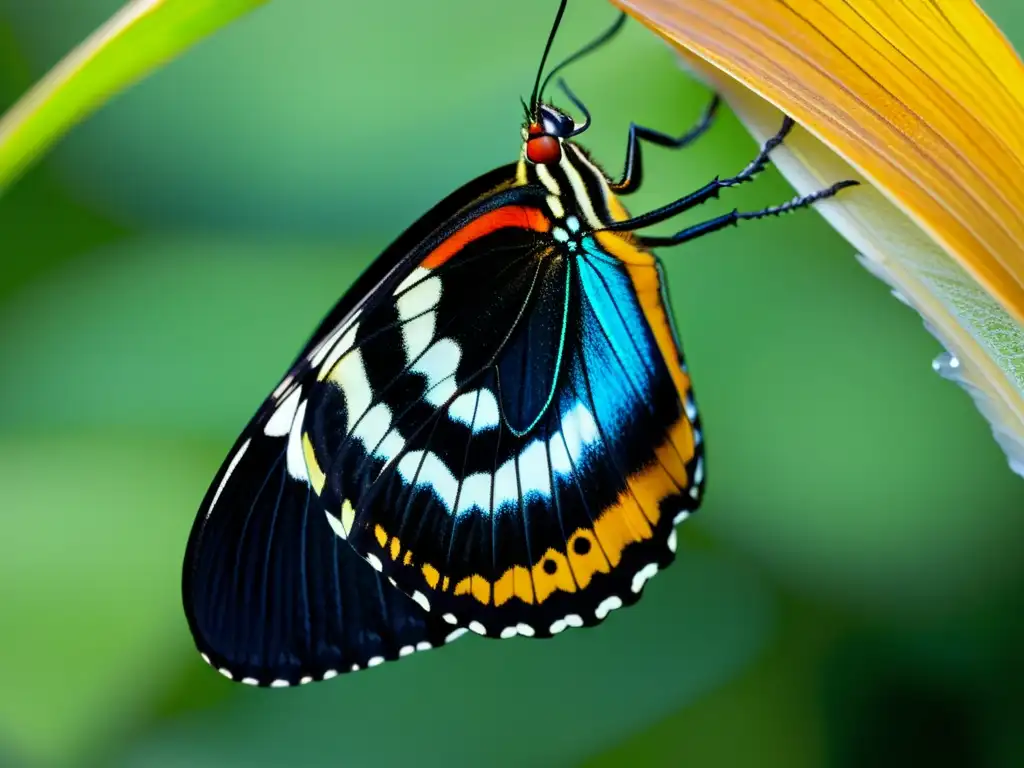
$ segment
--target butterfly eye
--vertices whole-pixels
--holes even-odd
[[[558,163],[561,157],[561,149],[560,142],[555,137],[543,135],[528,140],[526,144],[526,151],[527,157],[532,163],[544,165]]]

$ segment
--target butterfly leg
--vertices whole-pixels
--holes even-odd
[[[780,145],[794,126],[792,119],[786,116],[779,131],[764,144],[756,157],[737,175],[724,179],[717,177],[700,189],[666,205],[644,214],[622,221],[615,222],[604,227],[605,231],[631,231],[661,222],[717,197],[721,189],[735,186],[751,180],[767,167],[770,152]]]
[[[818,201],[832,197],[844,188],[858,185],[858,181],[846,180],[814,193],[796,198],[784,204],[773,206],[754,212],[741,212],[736,210],[718,217],[686,228],[670,236],[639,236],[639,240],[645,247],[655,247],[677,245],[736,224],[742,220],[754,220],[777,215],[807,207]]]
[[[676,149],[683,148],[705,133],[712,124],[720,103],[720,97],[715,94],[703,114],[699,122],[678,138],[634,123],[630,123],[625,164],[621,180],[611,185],[612,190],[621,195],[630,194],[640,188],[643,176],[641,140],[660,146]]]

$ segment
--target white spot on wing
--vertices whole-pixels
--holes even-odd
[[[431,405],[436,407],[440,407],[453,398],[457,391],[457,385],[454,374],[443,379],[425,393],[424,400]]]
[[[432,486],[435,492],[445,505],[449,511],[453,508],[458,487],[457,481],[440,458],[432,452],[410,451],[398,462],[398,471],[404,481],[411,485],[415,475],[418,486]]]
[[[547,445],[541,440],[532,441],[520,454],[505,461],[493,476],[487,473],[476,473],[464,479],[456,510],[453,506],[458,483],[442,460],[432,452],[414,451],[404,455],[397,468],[406,484],[411,483],[422,456],[423,466],[416,481],[418,485],[431,485],[451,515],[461,515],[476,507],[486,514],[508,505],[518,507],[521,492],[524,497],[534,494],[550,498],[552,491],[547,452],[551,451],[551,469],[558,476],[569,476],[582,459],[585,447],[599,439],[599,432],[590,411],[578,402],[562,419],[561,434],[555,434]],[[476,410],[475,426],[480,426],[481,419],[498,424],[498,406],[489,390],[480,390],[480,404]],[[466,423],[472,421],[470,401],[463,398],[475,398],[475,393],[469,393],[452,402],[453,417]],[[493,481],[493,510],[490,505]]]
[[[479,635],[486,635],[487,633],[486,629],[480,622],[476,621],[471,621],[468,626],[468,629]]]
[[[241,445],[229,464],[209,506],[206,512],[208,518],[231,476],[247,450],[251,442],[251,437]]]
[[[224,668],[218,668],[218,672],[229,680],[233,680],[233,675],[228,669]]]
[[[258,685],[258,680],[254,678],[250,677],[245,677],[241,679],[242,683],[247,685],[256,686]]]
[[[569,614],[561,619],[554,621],[550,627],[549,631],[552,635],[560,633],[569,627],[583,627],[583,618],[576,614]]]
[[[396,429],[391,429],[376,449],[373,454],[377,458],[382,459],[387,464],[400,454],[405,445],[405,441],[401,436]]]
[[[403,344],[407,358],[410,360],[418,358],[433,340],[435,331],[436,317],[435,312],[428,312],[406,322],[402,327],[403,339]]]
[[[422,374],[427,380],[427,392],[425,396],[426,401],[436,407],[444,403],[455,391],[455,382],[451,381],[450,387],[438,386],[445,380],[453,376],[458,366],[461,356],[461,351],[457,343],[449,338],[444,338],[437,341],[429,347],[411,368],[412,372]]]
[[[524,498],[535,494],[551,499],[551,489],[550,476],[547,459],[546,446],[543,440],[534,440],[520,454],[518,458],[520,481],[522,485],[521,491]]]
[[[289,475],[299,481],[309,484],[309,478],[306,466],[301,437],[303,422],[307,403],[304,399],[299,405],[292,423],[286,451],[286,465]]]
[[[622,606],[622,602],[620,598],[616,596],[610,596],[600,603],[595,610],[595,617],[599,620],[603,620],[611,611],[619,608]]]
[[[513,457],[502,464],[494,475],[494,511],[498,510],[504,505],[513,505],[518,506],[519,496],[519,489],[516,476],[516,470],[514,464],[515,458]]]
[[[368,453],[373,452],[382,441],[390,428],[392,415],[390,409],[384,403],[378,403],[368,410],[352,434],[363,443]]]
[[[552,470],[557,474],[564,477],[571,475],[573,468],[568,455],[564,441],[557,434],[551,441],[550,445],[551,461]]]
[[[365,413],[372,403],[372,392],[367,378],[360,350],[355,350],[341,360],[330,375],[330,380],[339,386],[345,398],[347,417],[346,431],[350,432],[355,428],[357,420]]]
[[[501,630],[499,637],[503,639],[508,639],[517,635],[518,631],[516,627],[510,626]]]
[[[302,395],[302,387],[296,387],[278,406],[264,426],[263,431],[265,435],[273,437],[283,437],[289,433]]]
[[[412,599],[422,607],[426,611],[430,611],[430,604],[426,596],[417,590],[412,595]]]
[[[474,432],[476,432],[497,427],[500,422],[500,415],[497,401],[493,393],[488,389],[480,389],[480,398],[474,425]]]
[[[270,687],[274,688],[278,688],[289,687],[290,683],[286,680],[282,679],[276,679],[270,683]]]
[[[595,442],[599,436],[598,428],[589,410],[582,403],[578,403],[562,417],[561,429],[569,456],[573,463],[578,463],[583,454],[584,446]]]
[[[446,622],[453,625],[457,623],[457,618],[453,614],[449,613],[445,613],[442,617]]]
[[[670,533],[667,542],[668,547],[671,552],[675,553],[677,546],[677,534],[674,528]]]
[[[336,535],[343,539],[347,539],[347,533],[344,528],[340,519],[325,510],[326,517],[330,526]]]
[[[373,568],[379,572],[383,572],[382,563],[376,555],[372,553],[367,553],[365,557],[367,561]]]
[[[367,665],[368,668],[377,666],[385,662],[384,656],[374,656],[368,660]]]
[[[490,514],[491,488],[491,475],[487,473],[475,473],[463,480],[462,487],[458,501],[458,507],[455,511],[455,516],[460,516],[475,508],[486,514]]]
[[[446,636],[445,643],[450,643],[464,635],[468,631],[465,627],[461,627],[454,630]]]
[[[442,292],[442,281],[434,276],[417,282],[399,295],[396,304],[400,318],[404,320],[421,314],[435,307],[439,302]]]
[[[673,521],[673,525],[677,525],[687,519],[690,515],[690,510],[683,510],[677,513]]]
[[[329,353],[326,357],[319,372],[321,378],[329,374],[334,366],[352,347],[354,343],[358,328],[358,323],[351,326],[337,343],[329,349]]]
[[[400,295],[396,303],[399,318],[402,322],[403,344],[409,361],[418,358],[432,341],[434,336],[436,321],[435,313],[431,311],[440,300],[442,289],[441,281],[437,278],[427,278],[413,285]]]
[[[474,416],[477,408],[478,392],[474,391],[463,394],[453,400],[449,407],[448,412],[449,416],[453,421],[457,421],[469,427],[473,427],[474,421]]]
[[[415,647],[411,645],[407,645],[400,648],[399,653],[399,657],[403,657],[411,655],[415,652]]]
[[[639,593],[642,589],[645,583],[659,571],[657,563],[649,563],[634,575],[632,581],[631,588],[634,593]]]
[[[324,672],[322,679],[326,681],[333,678],[337,676],[338,674],[337,670],[331,669]]]
[[[430,276],[430,270],[421,267],[417,267],[399,283],[394,292],[396,296],[402,293],[412,286],[422,281]]]
[[[313,677],[309,676],[305,676],[300,679],[299,684],[301,685],[305,685],[312,682],[313,681]]]
[[[421,641],[416,644],[416,651],[424,651],[429,650],[433,647],[431,643],[427,641]]]
[[[520,635],[527,637],[533,637],[535,633],[533,627],[524,623],[520,623],[516,625],[516,629]]]
[[[498,426],[500,417],[498,406],[495,396],[489,389],[484,388],[479,390],[468,392],[461,395],[452,402],[449,408],[449,418],[472,427],[473,434],[478,434],[484,431]]]

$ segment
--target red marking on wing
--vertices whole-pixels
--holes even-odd
[[[421,266],[427,269],[439,267],[471,242],[500,229],[513,227],[543,232],[550,231],[550,221],[539,209],[520,206],[505,206],[480,216],[472,220],[441,243],[426,257]]]

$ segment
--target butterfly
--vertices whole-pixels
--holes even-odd
[[[732,212],[662,237],[639,233],[757,176],[793,125],[789,119],[746,168],[646,214],[630,216],[620,199],[638,189],[643,177],[641,141],[678,149],[691,143],[711,126],[719,101],[715,97],[696,126],[678,137],[631,125],[623,174],[613,181],[574,140],[592,123],[587,109],[560,77],[556,83],[583,121],[543,100],[544,90],[560,69],[614,37],[626,16],[540,80],[567,1],[561,0],[525,114],[520,159],[473,180],[440,202],[388,247],[331,310],[233,446],[202,502],[186,548],[182,588],[188,623],[202,658],[231,680],[276,688],[323,680],[449,643],[468,631],[490,637],[547,637],[604,621],[612,611],[637,601],[649,579],[672,563],[677,543],[675,526],[699,507],[706,480],[703,430],[667,297],[665,275],[651,248],[678,245],[739,222],[796,210],[838,193],[850,181],[760,212]]]

